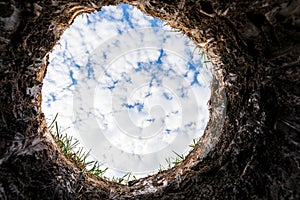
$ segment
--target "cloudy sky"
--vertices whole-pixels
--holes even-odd
[[[103,163],[103,168],[109,168],[105,175],[109,177],[120,177],[131,171],[136,177],[142,177],[158,171],[159,167],[166,168],[168,164],[167,160],[176,158],[175,153],[187,155],[190,150],[189,144],[193,144],[193,139],[200,139],[209,117],[207,103],[210,95],[211,69],[203,65],[201,61],[201,56],[195,45],[184,36],[166,25],[163,21],[147,16],[137,9],[128,5],[122,4],[118,6],[103,7],[100,12],[92,14],[84,14],[77,17],[71,27],[64,32],[63,36],[50,55],[50,62],[44,82],[42,108],[49,122],[58,112],[58,122],[62,129],[68,128],[65,132],[78,140],[87,150],[91,149],[91,158]]]

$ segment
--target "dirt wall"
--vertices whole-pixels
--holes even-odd
[[[34,0],[22,1],[11,1],[0,1],[0,153],[0,199],[170,199],[299,199],[299,163],[300,159],[299,136],[299,118],[300,104],[299,99],[300,17],[300,0],[275,0],[247,1],[233,0],[229,1],[203,0],[119,1],[71,1],[63,0],[41,1]],[[127,187],[90,176],[62,155],[46,127],[45,118],[40,107],[42,83],[48,63],[47,55],[58,41],[62,33],[73,21],[76,16],[83,12],[93,12],[106,5],[115,5],[122,2],[136,6],[147,14],[164,20],[174,27],[179,29],[206,50],[216,69],[214,86],[211,91],[217,95],[209,102],[215,106],[226,95],[226,114],[222,130],[217,133],[218,119],[216,106],[211,109],[211,119],[206,129],[205,136],[183,163],[174,168],[146,178],[131,182]],[[208,141],[213,143],[215,148],[207,148]]]

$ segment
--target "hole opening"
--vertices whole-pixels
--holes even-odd
[[[95,35],[91,35],[89,38],[85,38],[87,46],[87,51],[80,54],[76,61],[70,59],[66,59],[73,68],[63,72],[63,73],[67,75],[71,82],[64,90],[70,94],[72,90],[77,92],[80,94],[82,90],[81,86],[76,90],[75,88],[78,87],[78,81],[75,77],[76,75],[79,76],[83,74],[81,70],[83,68],[87,70],[85,75],[88,77],[82,77],[82,82],[86,84],[87,80],[94,76],[94,78],[96,77],[102,76],[101,80],[105,79],[105,74],[106,72],[106,76],[110,69],[108,66],[108,71],[106,68],[102,68],[102,70],[96,70],[93,66],[91,68],[92,62],[98,61],[99,56],[102,56],[103,60],[110,56],[106,53],[113,49],[116,52],[118,52],[115,58],[111,61],[114,65],[119,62],[119,66],[127,60],[124,61],[119,54],[124,56],[122,53],[117,51],[121,49],[118,45],[120,45],[120,41],[115,38],[121,37],[123,34],[123,39],[128,40],[123,44],[124,46],[128,45],[128,41],[134,41],[139,37],[143,38],[144,34],[149,34],[150,39],[150,43],[156,40],[152,39],[158,39],[154,37],[162,33],[166,37],[161,39],[166,41],[168,37],[173,39],[173,43],[177,43],[184,37],[182,34],[176,33],[179,30],[169,28],[164,30],[160,32],[159,31],[158,27],[166,28],[162,21],[155,19],[151,19],[147,21],[153,26],[147,29],[139,30],[139,33],[135,35],[135,34],[129,31],[125,32],[118,28],[116,29],[118,35],[114,38],[107,42],[103,42],[97,50],[90,45],[93,44],[86,41],[93,42]],[[188,56],[192,59],[196,54],[194,51],[196,47],[193,47],[187,46],[188,41],[185,37],[182,43],[183,47],[189,47],[189,52],[185,52],[181,50],[177,51],[179,52],[174,51],[174,48],[178,49],[175,44],[172,47],[172,42],[168,41],[171,45],[168,50],[166,50],[160,46],[156,46],[148,47],[143,46],[142,48],[138,48],[140,44],[131,46],[126,52],[130,58],[140,58],[140,52],[141,50],[145,51],[146,50],[149,54],[153,53],[156,57],[156,63],[154,62],[147,63],[147,61],[151,61],[149,59],[143,62],[140,61],[136,62],[136,66],[132,68],[134,72],[132,75],[135,76],[135,80],[139,84],[138,88],[143,88],[144,83],[140,84],[141,80],[143,83],[143,76],[138,75],[136,72],[143,71],[151,74],[151,69],[153,70],[153,65],[163,65],[161,60],[167,52],[172,55],[169,60],[175,59],[173,60],[173,65],[175,64],[174,60],[182,64],[183,66],[185,62],[188,64],[186,73],[182,73],[185,71],[181,71],[182,79],[192,77],[191,82],[185,85],[188,87],[199,84],[200,87],[201,85],[198,80],[198,76],[203,74],[202,73],[206,73],[207,77],[207,80],[201,80],[203,83],[206,82],[208,91],[206,100],[202,100],[201,104],[204,105],[208,100],[210,96],[210,82],[211,76],[210,72],[211,68],[205,71],[202,65],[207,65],[208,60],[204,60],[204,62],[197,61],[189,62],[191,61],[180,54]],[[150,170],[146,173],[140,176],[135,175],[139,173],[134,174],[130,173],[130,170],[120,170],[124,173],[115,174],[111,171],[110,173],[115,175],[108,175],[114,180],[117,175],[116,181],[123,182],[119,180],[127,178],[127,181],[137,178],[143,177],[150,174],[156,173],[161,170],[169,169],[171,166],[180,164],[185,158],[188,154],[189,150],[184,152],[178,152],[174,149],[170,149],[168,156],[163,156],[165,163],[162,169],[161,166],[162,166],[159,162],[159,166],[157,166],[156,170]],[[49,72],[51,67],[55,67],[52,65],[56,65],[59,69],[59,63],[63,63],[62,58],[68,54],[69,54],[72,59],[72,53],[65,50],[62,55],[52,57],[52,59],[50,55],[50,64],[48,67],[48,73],[46,77],[44,81],[44,89],[43,90],[44,99],[50,99],[50,102],[43,100],[43,111],[45,111],[45,108],[49,107],[51,101],[57,103],[57,105],[65,105],[65,103],[59,102],[57,100],[57,95],[46,89],[45,89],[48,84],[45,81],[49,81],[49,86],[55,84],[55,80],[53,83],[53,79],[47,77],[51,72]],[[140,111],[144,109],[146,103],[136,102],[127,102],[118,104],[117,106],[126,107],[127,111],[132,109],[134,112],[129,113],[128,119],[131,119],[131,121],[138,121],[138,119],[135,115],[138,113],[134,111]],[[139,15],[141,15],[141,12],[135,8],[125,4],[119,5],[119,9],[123,11],[124,16],[122,18],[118,12],[119,11],[115,11],[116,16],[108,16],[108,18],[112,19],[125,20],[123,19],[130,20],[128,10],[125,9],[135,10],[135,12],[140,12]],[[150,109],[148,114],[145,121],[151,123],[151,120],[156,121],[152,116],[160,117],[161,116],[166,116],[166,113],[160,108],[164,106],[162,106],[157,103]],[[102,164],[99,157],[95,159],[95,154],[92,150],[96,148],[86,148],[86,146],[79,146],[79,149],[74,150],[81,152],[81,148],[85,148],[91,156],[87,156],[87,154],[82,154],[83,158],[87,158],[87,163],[90,162],[97,161],[96,165],[101,166]],[[185,148],[195,148],[198,140],[201,136],[204,131],[207,121],[202,123],[201,130],[196,131],[199,135],[197,137],[193,136],[185,146]],[[164,86],[165,91],[157,91],[159,95],[157,96],[163,96],[166,100],[175,99],[174,96],[180,96],[179,93],[172,96],[172,92],[168,92],[177,89],[175,88],[169,88]],[[113,85],[106,84],[109,83],[104,81],[104,84],[101,86],[105,85],[106,89],[111,90],[111,91],[115,90],[116,86],[119,82],[116,80],[111,82]],[[86,24],[92,24],[90,17],[92,15],[84,15],[86,14],[79,16],[75,19],[75,21],[73,25],[76,24],[76,19],[80,18],[86,20]],[[68,112],[66,113],[73,113],[73,111],[67,110],[70,108],[64,109],[65,108],[59,109],[54,109],[55,113],[51,107],[49,112],[52,114],[47,114],[46,110],[46,116],[54,116],[57,111],[55,110],[63,110]],[[77,138],[73,142],[80,144],[84,144],[87,143],[87,140],[83,142],[80,140],[80,136],[77,137],[72,135],[69,137],[72,139]],[[99,173],[102,175],[102,172],[106,172],[112,169],[112,168],[106,166],[100,169]],[[103,92],[98,86],[93,85],[95,94],[93,97],[97,96],[97,89],[99,93]],[[107,139],[114,142],[112,146],[119,147],[123,144],[117,142],[119,140]],[[71,38],[72,34],[72,26],[64,32],[64,36],[69,34]],[[84,114],[79,112],[79,114],[77,112],[75,119],[76,122],[82,122],[82,119],[78,118],[78,116],[82,116]],[[145,96],[147,96],[147,91],[141,90],[131,96],[136,96],[140,97],[141,93],[145,92]],[[66,79],[62,77],[57,77],[58,74],[62,75],[62,73],[55,72],[54,76],[56,80],[60,79],[61,81]],[[75,95],[76,97],[70,98],[68,102],[75,102],[81,97]],[[136,135],[132,135],[130,131],[124,130],[123,129],[123,133],[128,133],[132,138],[140,136]],[[194,102],[186,102],[182,104],[178,104],[177,107],[184,105],[190,106]],[[80,33],[76,33],[78,34],[73,35],[73,39],[78,40],[80,39]],[[188,111],[191,111],[191,109],[187,107],[183,107],[186,113],[185,117],[189,115]],[[118,96],[124,90],[127,88],[122,88],[113,96]],[[170,135],[171,129],[164,129],[166,135]],[[178,84],[171,79],[167,81],[169,81],[172,86]],[[117,114],[112,117],[121,118],[120,122],[124,122],[123,118]],[[104,72],[104,76],[103,74],[99,75],[99,74],[95,75],[95,71],[100,71]],[[114,98],[113,102],[117,101],[119,103],[122,97]],[[196,126],[192,121],[191,123],[185,123],[184,125]],[[98,20],[104,15],[99,15],[95,15],[96,20]],[[200,73],[201,69],[197,70],[197,64],[202,66],[202,72]],[[154,80],[157,82],[153,82],[158,88],[159,84],[159,80]],[[125,80],[131,77],[121,77],[126,73],[121,73],[120,77],[124,78]],[[94,120],[98,125],[104,121],[98,120]],[[89,136],[88,142],[93,142],[93,137]],[[127,24],[129,28],[132,28],[133,26],[132,22]],[[126,144],[120,152],[126,152]],[[103,45],[108,47],[107,51],[103,51]],[[84,60],[85,60],[84,57],[90,58],[85,62],[79,63]],[[125,124],[121,124],[121,126],[130,129],[130,127],[126,127],[126,122]],[[64,47],[68,46],[66,42],[65,44],[59,44]],[[65,100],[69,98],[66,98],[62,95],[60,98]],[[196,55],[202,57],[206,56],[202,52],[201,55]],[[112,44],[115,44],[118,48],[111,47]],[[104,6],[102,13],[107,12]],[[79,111],[83,108],[78,105],[76,105],[79,109]],[[107,7],[108,10],[112,8],[117,8],[113,6],[114,7]],[[104,65],[109,66],[110,63],[104,63]],[[88,116],[88,115],[92,116],[92,114],[87,112],[88,114],[84,113]],[[61,118],[66,119],[66,116],[62,115]],[[94,144],[92,145],[88,145],[89,147],[93,146],[93,147],[97,146]],[[93,50],[92,56],[88,53]],[[118,73],[115,70],[109,73]],[[84,90],[88,90],[84,85],[83,87]],[[107,158],[107,153],[102,155]],[[88,125],[88,131],[92,127]],[[94,167],[95,165],[91,165],[89,169]],[[108,77],[112,77],[112,75],[108,74],[107,78]],[[154,153],[152,152],[146,152],[145,154]],[[104,92],[101,97],[106,96]],[[200,103],[198,102],[199,96],[195,103]],[[119,135],[114,137],[117,138],[122,136]],[[146,128],[140,125],[139,123],[138,127],[141,126],[142,128]],[[72,48],[72,52],[77,49]],[[167,69],[172,70],[172,66]],[[176,125],[176,121],[175,123],[171,123],[172,125]],[[195,129],[191,133],[196,133]],[[143,137],[139,139],[144,139],[148,137]],[[143,15],[144,19],[147,18],[145,15]],[[104,24],[108,27],[109,27],[109,24]],[[79,31],[78,26],[76,31],[80,32]],[[175,71],[174,74],[176,75],[178,72]],[[206,120],[208,120],[208,116],[206,115]],[[64,127],[68,127],[68,125],[63,125]],[[152,35],[148,33],[152,31]],[[80,125],[76,127],[80,129]],[[46,98],[45,93],[48,93]],[[103,19],[107,19],[104,16]],[[106,34],[110,36],[108,32]],[[132,37],[136,35],[138,37]],[[178,74],[175,78],[178,78]],[[124,83],[128,83],[126,80]],[[156,98],[153,98],[154,102]],[[167,104],[164,104],[165,108]],[[169,112],[169,115],[173,113]],[[60,119],[58,123],[61,123]],[[162,131],[159,128],[158,131]],[[82,132],[88,132],[87,130]],[[151,143],[155,145],[155,142]],[[62,39],[60,42],[65,40]],[[150,134],[151,138],[153,135]],[[109,21],[104,21],[107,23]],[[74,90],[72,88],[74,85]],[[72,108],[74,109],[74,104]],[[208,115],[208,110],[206,114]],[[137,131],[132,131],[135,133]],[[110,158],[114,156],[109,156]],[[192,45],[191,43],[188,45]],[[149,119],[147,117],[150,116]]]

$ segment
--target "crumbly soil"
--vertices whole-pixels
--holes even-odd
[[[259,1],[245,0],[177,0],[138,0],[134,1],[96,0],[87,1],[77,0],[70,1],[64,0],[40,1],[36,0],[8,1],[0,0],[0,154],[0,199],[300,199],[300,138],[300,99],[300,68],[300,0],[263,0]],[[41,109],[41,92],[43,79],[49,62],[47,56],[59,39],[64,30],[70,25],[78,14],[100,10],[104,5],[115,5],[122,2],[134,5],[147,14],[165,20],[174,28],[178,28],[191,39],[204,48],[215,66],[214,83],[212,87],[211,110],[211,118],[204,135],[190,155],[179,165],[169,170],[135,181],[130,182],[128,186],[121,185],[90,176],[73,162],[63,156],[46,127],[45,118]]]

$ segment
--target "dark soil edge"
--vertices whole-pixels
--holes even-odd
[[[99,10],[102,5],[115,5],[117,1],[96,1],[92,2],[74,1],[32,1],[0,1],[0,83],[1,87],[0,106],[0,199],[105,199],[109,198],[122,199],[280,199],[299,199],[299,161],[300,157],[299,138],[299,56],[300,44],[299,1],[273,1],[263,0],[259,2],[247,1],[174,1],[123,1],[133,4],[149,15],[163,19],[175,28],[179,28],[194,41],[201,44],[221,74],[222,79],[219,83],[225,86],[224,90],[215,90],[216,97],[220,97],[219,93],[225,92],[227,100],[226,115],[223,130],[214,148],[203,159],[197,151],[177,167],[165,172],[133,182],[127,187],[90,177],[61,154],[46,128],[44,117],[40,108],[42,80],[47,66],[47,54],[59,39],[62,33],[79,13]],[[218,98],[211,99],[212,106],[218,104]],[[166,186],[161,183],[163,179],[169,180]]]

